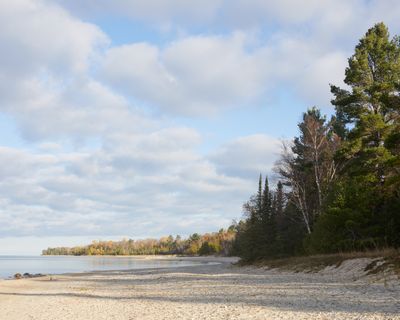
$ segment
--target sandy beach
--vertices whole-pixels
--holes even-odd
[[[363,270],[368,259],[347,260],[340,268],[328,268],[318,273],[297,273],[249,267],[239,267],[231,264],[236,258],[196,258],[215,263],[196,266],[165,269],[154,269],[126,271],[109,271],[90,273],[61,275],[30,279],[0,281],[0,320],[23,320],[27,319],[48,320],[90,320],[177,319],[400,319],[400,283],[395,275],[363,276]]]

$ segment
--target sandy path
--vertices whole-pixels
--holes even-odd
[[[10,281],[0,281],[0,320],[50,319],[76,320],[147,319],[387,319],[400,319],[400,287],[397,281],[374,281],[370,278],[354,279],[357,266],[347,265],[341,271],[333,270],[318,274],[289,273],[231,266],[228,259],[221,264],[156,270],[137,270],[130,272],[106,272],[87,274],[54,276],[52,280],[48,277]]]

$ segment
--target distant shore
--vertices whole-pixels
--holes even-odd
[[[347,319],[400,319],[400,305],[398,301],[400,294],[400,284],[398,278],[392,275],[370,276],[363,275],[364,268],[372,260],[365,258],[346,261],[338,268],[327,268],[318,273],[297,273],[253,267],[240,267],[231,264],[238,258],[206,257],[141,256],[145,259],[181,259],[205,262],[197,266],[157,269],[148,269],[96,272],[47,276],[38,278],[9,281],[0,280],[0,319],[15,320],[54,320],[61,319],[81,320],[188,319]],[[214,264],[207,264],[207,262],[219,262]]]

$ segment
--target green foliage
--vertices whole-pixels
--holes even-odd
[[[342,146],[337,153],[337,157],[346,161],[346,165],[341,172],[335,188],[331,193],[323,215],[318,219],[314,231],[304,243],[309,252],[330,252],[352,250],[362,250],[387,246],[400,247],[399,235],[400,225],[399,210],[400,164],[399,155],[400,137],[399,133],[400,123],[400,53],[399,38],[395,37],[390,41],[388,30],[382,22],[369,29],[356,47],[354,55],[349,59],[349,65],[346,71],[345,82],[352,90],[345,90],[332,86],[331,88],[335,98],[332,102],[336,108],[336,118],[342,122],[342,128],[346,128]]]
[[[217,254],[221,251],[221,247],[218,243],[205,241],[200,248],[198,252],[199,255],[210,255]]]
[[[263,188],[259,186],[258,193],[249,200],[244,206],[244,210],[247,215],[246,219],[237,225],[237,232],[232,253],[239,256],[245,261],[252,261],[274,257],[290,255],[295,253],[301,251],[298,244],[301,243],[305,231],[303,226],[293,213],[293,207],[285,203],[282,183],[278,182],[276,192],[271,192],[267,177]]]
[[[258,192],[243,206],[247,217],[238,227],[234,248],[245,261],[251,261],[305,253],[329,253],[347,251],[378,249],[384,247],[400,247],[400,37],[390,39],[388,30],[382,22],[368,30],[355,49],[355,53],[349,58],[344,81],[348,85],[349,90],[331,86],[336,113],[329,122],[315,107],[305,112],[299,126],[299,136],[294,138],[292,145],[284,148],[281,159],[277,166],[277,171],[287,189],[284,194],[282,184],[278,184],[275,193],[270,192],[267,181],[262,191],[260,176]]]
[[[375,183],[371,183],[368,179],[352,178],[338,183],[335,190],[331,195],[332,200],[324,214],[319,217],[313,232],[305,242],[305,246],[310,253],[326,253],[344,251],[349,251],[375,249],[384,245],[380,236],[382,232],[382,227],[379,221],[379,213],[371,209],[382,200]]]

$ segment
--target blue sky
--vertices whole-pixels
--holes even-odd
[[[279,154],[281,140],[290,140],[297,132],[296,124],[307,107],[317,105],[327,114],[331,114],[329,83],[341,85],[347,61],[359,39],[374,23],[385,21],[392,35],[400,33],[400,4],[396,1],[330,0],[322,1],[206,0],[200,1],[78,0],[0,0],[0,254],[38,254],[44,246],[84,244],[93,239],[141,238],[212,231],[228,226],[232,220],[241,218],[241,205],[254,191],[259,173],[268,174],[274,180],[272,168]]]

